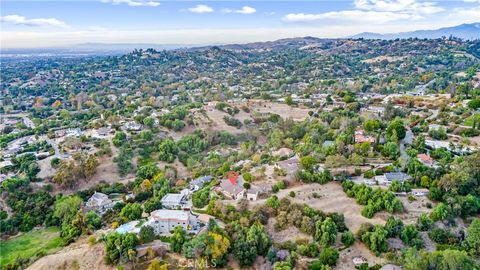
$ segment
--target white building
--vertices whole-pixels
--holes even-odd
[[[187,207],[187,197],[185,193],[167,193],[161,200],[162,205],[164,208],[173,209],[183,208]]]
[[[96,192],[89,198],[89,199],[86,203],[86,210],[88,211],[92,210],[100,214],[101,214],[105,213],[108,209],[112,209],[115,204],[115,202],[108,197],[108,195],[102,193]]]
[[[168,210],[162,209],[160,210],[156,210],[150,213],[150,217],[146,223],[144,223],[144,226],[151,226],[154,230],[156,234],[167,234],[174,230],[175,227],[180,226],[186,231],[189,229],[190,221],[190,216],[189,212],[180,210]]]

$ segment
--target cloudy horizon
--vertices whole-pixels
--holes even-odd
[[[393,33],[417,30],[430,30],[467,23],[480,22],[480,0],[450,1],[388,0],[314,1],[283,1],[279,2],[265,1],[174,1],[138,0],[62,1],[32,1],[1,1],[1,48],[38,48],[67,46],[84,43],[134,43],[196,45],[242,43],[305,36],[312,36],[326,38],[337,38],[346,37],[363,32]]]

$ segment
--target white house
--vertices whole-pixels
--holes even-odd
[[[189,212],[180,210],[167,210],[163,209],[159,210],[152,211],[148,220],[143,226],[152,226],[156,234],[167,234],[174,230],[176,226],[181,226],[186,232],[189,228],[190,222],[190,216]]]
[[[112,209],[115,204],[115,202],[108,197],[108,195],[102,193],[96,192],[88,199],[88,200],[85,205],[86,210],[88,211],[92,210],[100,214],[101,214],[105,213],[108,209]]]
[[[427,196],[429,192],[429,190],[425,188],[420,188],[416,189],[413,189],[411,190],[411,194],[416,197],[420,197]]]
[[[187,197],[185,194],[179,193],[181,194],[175,193],[167,193],[161,200],[162,206],[165,208],[172,209],[183,208],[187,206]]]
[[[256,201],[258,197],[259,193],[259,190],[256,188],[249,188],[251,189],[247,190],[246,194],[247,200],[252,201]]]

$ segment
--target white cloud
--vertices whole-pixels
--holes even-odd
[[[151,7],[156,7],[160,5],[160,3],[155,1],[151,1],[135,0],[101,0],[101,2],[105,3],[109,3],[117,5],[120,4],[126,4],[129,6],[136,7],[140,6]]]
[[[444,8],[437,6],[437,4],[433,2],[417,2],[417,0],[354,0],[353,4],[356,9],[350,10],[341,10],[315,14],[295,13],[288,14],[282,19],[287,22],[309,22],[328,19],[333,20],[357,22],[365,22],[378,24],[400,20],[417,20],[425,18],[426,15],[429,15],[444,11]]]
[[[364,10],[378,11],[385,12],[383,11],[394,12],[410,13],[421,14],[432,14],[440,12],[444,10],[444,8],[437,6],[437,4],[433,2],[418,2],[415,0],[355,0],[354,5],[357,9]]]
[[[464,2],[471,3],[480,3],[480,0],[464,0]]]
[[[457,8],[453,10],[453,12],[448,15],[448,18],[455,19],[459,19],[462,21],[458,23],[475,23],[480,21],[480,6],[473,8]]]
[[[190,8],[188,8],[188,11],[195,13],[209,13],[214,11],[214,9],[206,5],[197,5],[197,6]]]
[[[309,22],[328,19],[345,21],[354,22],[358,22],[375,23],[379,24],[403,19],[421,19],[421,16],[415,15],[390,12],[364,11],[358,10],[347,10],[343,11],[338,11],[315,14],[294,13],[288,14],[282,19],[287,22]]]
[[[235,10],[229,9],[223,9],[222,12],[225,13],[230,13],[247,14],[252,14],[256,12],[256,9],[252,7],[248,6],[244,6],[240,9]]]
[[[8,15],[6,16],[0,16],[0,21],[5,23],[9,23],[17,25],[36,26],[38,27],[43,26],[51,26],[55,27],[68,28],[69,26],[64,22],[54,18],[39,18],[27,19],[26,17],[18,15]]]

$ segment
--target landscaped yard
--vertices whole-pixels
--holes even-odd
[[[39,253],[47,254],[55,250],[61,246],[62,241],[59,235],[60,230],[55,227],[49,227],[51,228],[30,231],[19,236],[5,241],[0,241],[1,250],[0,265],[3,268],[7,264],[15,261],[17,257],[29,258]]]

